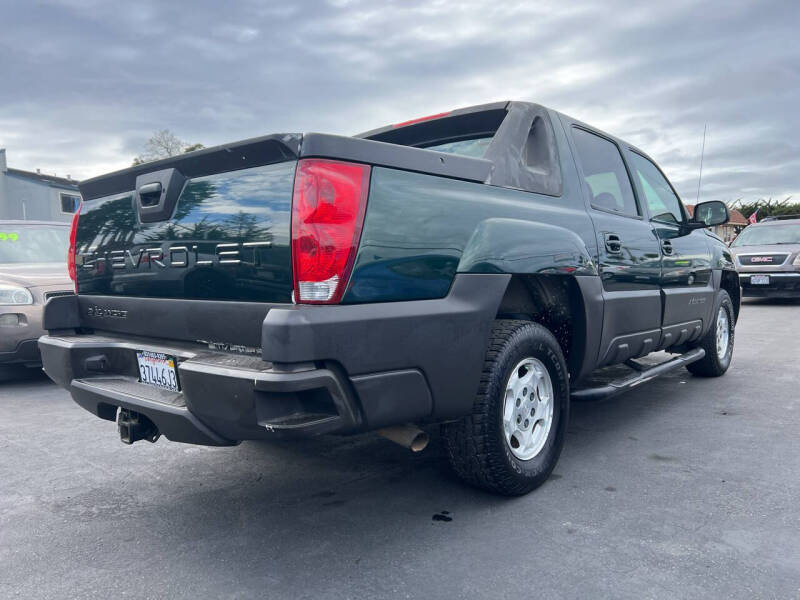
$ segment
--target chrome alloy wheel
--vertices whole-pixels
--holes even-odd
[[[517,364],[508,379],[506,386],[503,413],[503,424],[505,439],[513,455],[523,461],[530,460],[539,454],[544,446],[552,425],[554,408],[554,396],[551,378],[543,363],[535,358],[530,357],[524,359]]]
[[[730,336],[730,326],[728,313],[724,306],[720,306],[717,317],[716,324],[716,347],[718,358],[723,361],[727,353]]]

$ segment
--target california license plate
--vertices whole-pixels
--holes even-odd
[[[136,353],[139,370],[140,382],[147,384],[163,389],[176,392],[180,390],[176,369],[176,361],[174,357],[162,353],[147,351],[140,351]]]
[[[770,285],[770,275],[752,275],[750,278],[751,285]]]

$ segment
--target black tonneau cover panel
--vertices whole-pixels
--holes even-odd
[[[170,168],[174,168],[187,178],[193,178],[276,163],[297,158],[302,136],[296,133],[286,133],[269,135],[205,149],[140,165],[84,181],[79,186],[83,199],[88,200],[136,190],[136,179],[140,175]]]
[[[491,172],[491,163],[486,160],[443,153],[365,139],[315,133],[302,134],[291,133],[270,135],[219,146],[147,163],[83,181],[79,187],[85,201],[136,190],[136,178],[143,174],[173,168],[187,178],[194,178],[276,163],[303,157],[318,157],[347,160],[480,182],[485,182]]]

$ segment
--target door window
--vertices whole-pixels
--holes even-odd
[[[680,200],[658,168],[648,159],[637,153],[631,153],[633,166],[643,192],[652,220],[677,224],[683,222],[684,218]]]
[[[619,150],[615,144],[606,139],[579,128],[573,128],[573,137],[583,172],[584,182],[591,204],[594,208],[631,216],[639,216],[639,212],[633,192],[630,180]]]

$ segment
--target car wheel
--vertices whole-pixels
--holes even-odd
[[[692,374],[704,377],[717,377],[723,375],[729,368],[733,353],[735,328],[735,314],[730,297],[725,290],[720,290],[717,296],[712,326],[697,345],[705,350],[705,355],[703,359],[693,362],[686,367]]]
[[[567,368],[561,348],[552,334],[539,324],[518,320],[497,320],[493,328],[478,392],[470,414],[457,421],[443,425],[443,435],[449,461],[457,474],[468,483],[503,495],[523,495],[541,485],[551,473],[559,457],[563,445],[569,410],[569,381]]]

